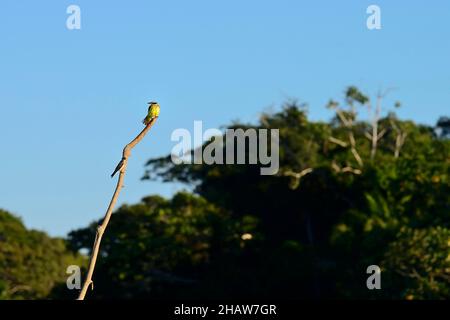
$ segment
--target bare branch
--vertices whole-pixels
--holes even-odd
[[[353,132],[351,130],[349,133],[349,139],[351,147],[351,151],[355,159],[362,168],[363,165],[363,161],[358,152],[357,151],[356,147],[356,143]]]
[[[379,90],[378,95],[379,99],[380,97],[381,99],[386,97],[389,93],[398,89],[398,87],[389,87],[383,91]]]
[[[31,287],[27,285],[17,285],[15,286],[9,290],[9,294],[11,294],[11,295],[17,292],[22,291],[32,291],[32,287]]]
[[[343,147],[347,147],[348,145],[347,143],[342,140],[335,138],[331,136],[329,137],[329,141],[334,143]]]
[[[400,153],[400,151],[405,142],[407,135],[407,133],[406,132],[402,132],[400,131],[397,136],[396,139],[396,144],[394,153],[394,157],[397,158],[399,157]]]
[[[359,169],[356,169],[349,166],[344,167],[342,168],[333,161],[331,165],[334,170],[339,173],[352,173],[358,175],[362,173],[363,172]]]
[[[293,177],[297,179],[299,179],[304,176],[312,172],[313,172],[313,168],[306,168],[299,172],[296,172],[289,170],[283,173],[284,176],[289,176]]]
[[[77,300],[84,300],[87,291],[90,285],[93,290],[93,284],[92,277],[95,267],[100,247],[101,240],[104,233],[111,217],[113,210],[118,198],[120,191],[123,186],[123,182],[125,174],[127,168],[128,160],[131,154],[131,150],[140,142],[156,121],[157,117],[156,117],[149,121],[145,128],[128,144],[124,147],[122,156],[123,164],[120,170],[119,176],[115,190],[105,215],[102,223],[97,227],[97,231],[92,251],[87,275]]]
[[[345,173],[346,172],[352,173],[358,175],[362,173],[363,172],[359,169],[356,169],[349,166],[343,168],[342,167],[341,172]]]
[[[343,123],[345,127],[351,127],[351,121],[346,118],[342,111],[338,108],[337,107],[336,112],[338,116],[341,120]]]
[[[333,161],[331,165],[332,168],[337,172],[341,172],[341,168]]]
[[[354,157],[358,163],[361,167],[363,166],[363,162],[362,159],[356,149],[357,148],[352,147],[351,150],[352,153]]]
[[[352,131],[349,132],[349,137],[350,145],[353,147],[355,147],[356,143],[354,136]]]
[[[383,129],[378,133],[377,140],[380,140],[384,135],[387,131],[385,128]]]

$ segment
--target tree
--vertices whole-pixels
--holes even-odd
[[[390,244],[385,256],[384,266],[391,272],[388,275],[391,282],[397,284],[387,289],[395,296],[399,296],[409,299],[445,299],[450,297],[450,229],[437,226],[423,229],[402,228],[398,234],[396,240]]]
[[[32,230],[27,230],[20,219],[3,210],[0,210],[0,299],[43,299],[47,297],[51,291],[53,287],[60,283],[65,283],[67,275],[66,268],[70,265],[83,265],[85,262],[81,256],[72,251],[68,250],[65,240],[58,238],[51,238],[43,232]]]
[[[329,123],[307,121],[306,105],[291,101],[285,104],[282,110],[274,114],[263,114],[258,125],[233,123],[232,128],[277,128],[280,133],[280,173],[276,176],[260,176],[258,165],[216,165],[194,164],[173,165],[169,156],[148,161],[144,179],[161,179],[165,181],[179,181],[195,186],[194,191],[212,203],[227,210],[234,220],[248,214],[258,221],[257,230],[261,235],[256,257],[276,256],[280,265],[264,262],[259,265],[260,270],[272,269],[272,277],[278,278],[279,291],[297,296],[344,297],[383,297],[389,291],[371,292],[365,287],[366,267],[373,264],[383,264],[384,272],[392,274],[395,264],[390,259],[391,245],[396,242],[403,243],[408,236],[400,231],[405,227],[414,231],[441,226],[445,235],[449,227],[448,188],[449,141],[436,136],[434,128],[398,119],[392,111],[383,117],[380,111],[376,112],[376,131],[373,122],[358,121],[356,107],[366,105],[371,101],[355,87],[348,87],[344,102],[349,106],[348,110],[341,109],[333,99],[330,104],[337,114]],[[399,289],[389,297],[405,298],[402,293],[413,288],[416,284],[391,280]],[[295,276],[293,270],[280,268],[287,258],[308,280]],[[440,278],[441,294],[450,285]],[[367,137],[367,131],[377,136],[376,143]],[[297,248],[287,253],[279,248]],[[431,247],[425,247],[420,252],[425,255]],[[283,275],[290,275],[289,281]]]

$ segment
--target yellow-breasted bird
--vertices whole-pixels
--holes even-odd
[[[158,103],[156,102],[149,102],[148,113],[147,115],[142,122],[143,122],[144,125],[148,125],[149,122],[153,119],[159,116],[160,111],[160,107]]]

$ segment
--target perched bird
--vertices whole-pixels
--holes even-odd
[[[156,102],[149,102],[148,114],[147,115],[142,122],[143,122],[144,125],[148,125],[149,122],[153,119],[159,116],[160,111],[160,107],[158,103]]]
[[[125,157],[124,159],[123,157],[116,167],[114,171],[111,175],[112,178],[117,172],[121,170],[124,164]]]

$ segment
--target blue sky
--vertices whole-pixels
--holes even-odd
[[[0,145],[2,149],[0,179],[0,207],[21,216],[28,227],[45,230],[52,235],[64,235],[70,230],[84,226],[103,215],[116,182],[108,177],[120,158],[122,148],[140,129],[147,101],[158,100],[162,108],[161,117],[151,132],[135,150],[130,160],[124,188],[119,203],[133,203],[152,193],[169,196],[181,186],[140,181],[146,159],[168,154],[175,143],[170,140],[170,133],[177,128],[193,129],[193,120],[202,120],[205,128],[219,127],[235,119],[255,122],[261,110],[277,110],[282,102],[292,96],[308,103],[310,118],[325,121],[332,116],[324,107],[329,98],[340,98],[345,87],[354,84],[372,95],[381,87],[397,87],[386,102],[402,101],[401,117],[433,125],[439,116],[450,113],[450,2],[400,1],[249,1],[32,1],[2,0],[0,4]],[[382,29],[374,31],[366,28],[366,7],[371,4],[380,5]],[[66,9],[71,3],[81,7],[81,30],[68,30]]]

